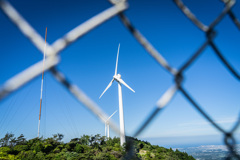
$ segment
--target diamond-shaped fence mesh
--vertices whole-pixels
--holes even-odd
[[[134,137],[138,136],[173,98],[177,91],[178,91],[188,100],[192,107],[196,108],[203,117],[213,125],[217,130],[223,134],[225,138],[224,141],[230,152],[229,157],[233,157],[240,159],[235,147],[236,141],[234,137],[236,130],[240,124],[240,116],[231,130],[226,130],[218,124],[214,122],[210,115],[207,114],[203,109],[181,84],[184,79],[183,74],[187,68],[189,68],[194,61],[202,54],[204,49],[209,46],[213,49],[219,60],[237,80],[240,80],[240,75],[224,57],[218,48],[214,41],[216,34],[215,28],[222,20],[224,16],[229,16],[236,27],[240,30],[240,23],[238,19],[235,15],[232,9],[236,2],[235,0],[223,0],[218,3],[224,3],[225,6],[221,13],[208,25],[205,24],[198,19],[191,10],[180,0],[174,0],[174,2],[187,18],[206,35],[206,40],[192,56],[178,69],[171,66],[168,62],[141,33],[138,29],[133,26],[129,19],[123,12],[128,9],[128,3],[124,0],[109,0],[113,6],[89,19],[84,23],[78,26],[57,40],[51,45],[47,44],[47,56],[44,69],[50,71],[60,84],[66,87],[69,92],[80,102],[85,106],[97,117],[103,122],[107,119],[108,115],[77,86],[68,81],[65,77],[70,75],[60,72],[56,67],[60,61],[59,57],[61,56],[59,53],[84,35],[109,19],[115,16],[119,16],[121,21],[129,32],[146,51],[149,54],[168,72],[172,75],[175,82],[175,84],[168,89],[159,99],[155,108],[138,130],[135,131]],[[44,40],[36,31],[18,12],[11,4],[4,0],[0,0],[0,5],[1,9],[6,15],[17,27],[20,31],[24,35],[31,41],[33,45],[43,53]],[[42,61],[40,61],[20,73],[9,79],[4,83],[0,89],[0,101],[23,86],[37,76],[41,75],[42,69]],[[116,133],[121,134],[116,124],[109,120],[109,125]],[[130,146],[128,149],[128,154],[126,158],[130,158],[132,148],[131,142],[127,142]]]

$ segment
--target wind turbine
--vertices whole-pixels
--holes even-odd
[[[116,110],[105,122],[105,138],[106,136],[106,131],[108,133],[107,137],[109,138],[110,137],[109,124],[109,119],[118,111]]]
[[[119,74],[117,74],[118,61],[120,45],[119,43],[118,49],[116,62],[115,73],[112,80],[110,82],[99,98],[99,100],[102,96],[112,84],[114,80],[115,81],[118,83],[118,88],[119,104],[119,111],[120,127],[120,142],[121,146],[126,142],[125,140],[125,136],[124,119],[123,107],[122,96],[122,84],[128,88],[135,93],[135,91],[130,87],[121,79],[121,75]]]
[[[40,131],[40,125],[41,115],[42,101],[43,86],[44,71],[44,67],[46,56],[45,57],[46,53],[46,44],[47,32],[47,28],[46,26],[45,37],[45,44],[44,48],[43,63],[42,75],[41,86],[40,101],[40,107],[39,116],[38,131],[38,137],[39,139]]]

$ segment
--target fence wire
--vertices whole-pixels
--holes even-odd
[[[220,14],[208,25],[205,24],[198,19],[191,10],[180,0],[173,0],[174,2],[187,18],[206,35],[206,40],[192,56],[178,69],[175,68],[169,65],[167,61],[141,33],[138,29],[134,27],[124,12],[128,7],[127,1],[123,0],[108,0],[113,6],[91,18],[84,23],[78,26],[57,40],[51,45],[47,44],[47,56],[44,69],[50,71],[60,84],[61,84],[82,104],[104,123],[109,116],[76,85],[67,80],[65,73],[62,73],[56,68],[60,61],[60,52],[68,47],[68,45],[74,42],[90,31],[113,17],[118,16],[123,24],[135,38],[142,46],[167,72],[172,75],[175,82],[175,84],[168,89],[159,99],[156,104],[156,106],[151,113],[145,120],[145,121],[135,132],[134,137],[137,137],[150,123],[173,98],[178,90],[200,114],[215,127],[218,131],[222,133],[224,137],[224,142],[230,153],[227,159],[235,158],[240,160],[240,156],[237,152],[236,147],[236,141],[234,137],[235,132],[240,124],[240,116],[231,130],[228,131],[222,128],[221,126],[214,122],[210,115],[208,115],[192,96],[187,91],[182,85],[182,81],[184,80],[183,73],[203,52],[206,47],[210,46],[221,62],[237,80],[240,80],[240,75],[224,57],[214,42],[216,35],[215,27],[219,24],[225,16],[229,16],[236,27],[240,30],[240,22],[232,11],[232,7],[236,4],[236,0],[223,0],[218,3],[224,3],[225,6]],[[0,0],[0,8],[5,14],[16,26],[22,33],[25,36],[30,40],[35,47],[43,53],[44,39],[36,31],[17,11],[10,3],[4,0]],[[0,92],[0,101],[12,93],[41,74],[42,70],[42,60],[24,70],[18,74],[11,78],[1,85]],[[125,158],[132,158],[134,149],[131,141],[127,141],[127,154]],[[122,134],[115,123],[110,120],[109,123],[110,127],[118,134]]]

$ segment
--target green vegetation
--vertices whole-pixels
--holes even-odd
[[[119,138],[113,138],[107,139],[104,135],[103,137],[98,134],[94,136],[83,135],[81,138],[73,138],[70,142],[66,143],[62,142],[64,136],[61,134],[54,134],[53,137],[45,139],[41,138],[37,138],[26,140],[22,134],[17,138],[12,134],[7,133],[4,138],[0,139],[0,160],[13,160],[17,159],[28,160],[46,160],[50,159],[57,160],[67,160],[90,159],[96,160],[113,159],[111,160],[120,159],[128,159],[130,152],[126,153],[126,150],[130,150],[134,157],[131,157],[131,159],[156,159],[179,160],[193,160],[194,158],[186,153],[181,152],[177,150],[175,151],[161,147],[130,137],[127,138],[128,141],[132,141],[133,146],[134,144],[134,149],[130,149],[133,147],[126,145],[128,146],[121,147]]]

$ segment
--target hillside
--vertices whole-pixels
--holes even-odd
[[[129,159],[129,155],[125,150],[131,146],[127,146],[121,147],[120,144],[119,138],[112,138],[108,139],[104,136],[97,135],[93,136],[84,135],[80,138],[73,138],[70,142],[66,143],[62,142],[63,136],[62,134],[56,134],[52,136],[54,137],[44,139],[42,138],[37,138],[26,140],[23,135],[16,137],[12,134],[6,134],[4,138],[0,139],[0,160],[16,159],[31,160],[33,159],[38,160],[46,160],[50,159],[57,160],[64,160],[93,159],[97,160],[110,159]],[[127,137],[128,141],[132,141],[134,146],[132,152],[135,157],[130,159],[157,159],[180,160],[194,160],[194,158],[186,153],[181,152],[177,150],[168,149],[155,145],[151,145],[150,143],[136,139],[137,138]]]

